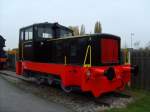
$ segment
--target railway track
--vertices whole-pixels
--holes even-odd
[[[86,107],[87,109],[86,104],[88,105],[92,105],[94,106],[90,108],[102,107],[109,108],[113,106],[117,101],[119,99],[131,99],[131,97],[130,95],[118,92],[115,92],[106,94],[99,98],[94,98],[92,95],[88,94],[78,93],[80,94],[74,93],[67,94],[60,90],[60,88],[50,87],[47,85],[40,85],[36,86],[37,88],[38,86],[45,95],[46,93],[48,98],[49,96],[50,98],[50,100],[54,100],[55,103],[55,100],[57,101],[56,102],[64,103],[64,102],[61,101],[65,101],[65,103],[68,106],[69,102],[71,102],[74,104],[72,105],[77,105],[82,108],[83,108],[82,105],[85,104],[84,106],[85,108],[84,107],[83,111]],[[36,85],[35,82],[36,81],[32,79],[28,79],[24,77],[20,76],[16,76],[15,73],[16,72],[8,71],[0,71],[0,74],[9,78],[9,77],[11,78],[15,78],[19,80],[22,80],[23,82],[30,83],[29,85],[32,86]],[[42,89],[42,87],[47,88],[45,93],[44,92],[45,90]],[[51,96],[47,93],[50,91],[52,95],[53,96]],[[21,88],[26,88],[24,87],[26,86],[22,85],[23,87]],[[73,108],[76,108],[75,111],[77,108],[73,106]],[[37,89],[37,91],[39,91],[38,88]],[[51,88],[51,90],[48,89]],[[32,87],[31,90],[32,92]],[[72,106],[71,104],[70,106]],[[78,112],[78,110],[76,111]],[[56,99],[57,98],[57,100]]]

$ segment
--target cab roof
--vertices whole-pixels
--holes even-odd
[[[5,40],[0,34],[0,40],[6,41]]]
[[[21,30],[25,29],[36,26],[48,26],[55,27],[67,30],[74,32],[72,30],[67,27],[64,26],[59,24],[60,23],[55,22],[55,23],[44,22],[42,23],[35,23],[31,25],[23,27],[19,30]]]

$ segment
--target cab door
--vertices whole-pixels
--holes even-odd
[[[22,50],[21,48],[22,52],[22,59],[24,60],[28,60],[33,61],[34,54],[33,51],[33,27],[28,27],[30,28],[27,28],[23,30],[24,34],[23,36],[23,40],[20,46],[21,46]]]
[[[34,43],[33,41],[34,45],[34,60],[38,62],[50,62],[52,53],[51,48],[52,44],[51,46],[51,40],[53,37],[53,30],[51,25],[46,24],[42,24],[42,25],[35,26],[34,29]]]

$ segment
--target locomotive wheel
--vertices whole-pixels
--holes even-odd
[[[61,87],[64,92],[68,93],[72,92],[72,87],[65,87],[61,82]]]
[[[0,69],[1,71],[4,67],[3,68],[3,63],[1,63],[0,65]]]
[[[44,83],[44,79],[42,78],[36,78],[36,84],[38,84],[39,85]]]
[[[52,77],[48,78],[47,77],[47,82],[50,86],[51,85],[54,83],[54,78]]]

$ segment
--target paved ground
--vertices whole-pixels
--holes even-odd
[[[72,111],[62,106],[62,105],[50,102],[44,100],[29,93],[24,92],[17,88],[12,85],[0,76],[0,112],[72,112]]]

